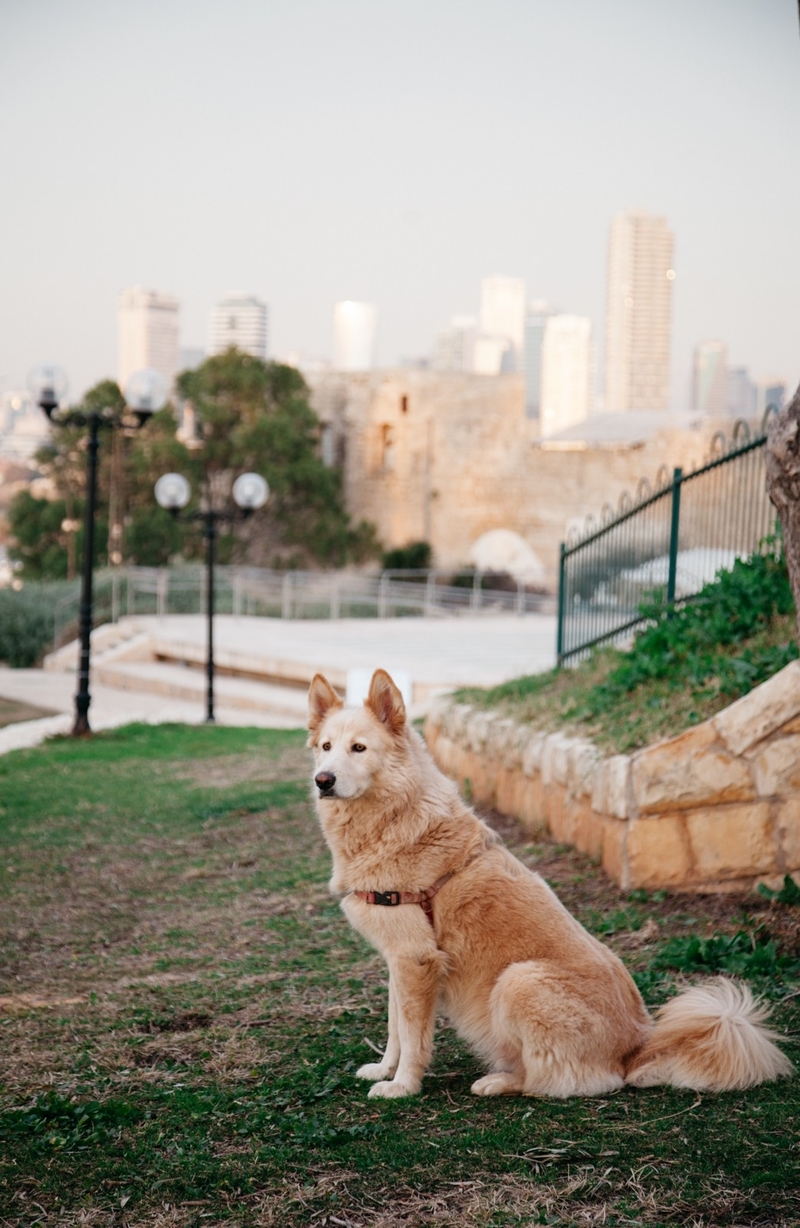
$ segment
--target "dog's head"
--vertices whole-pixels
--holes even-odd
[[[372,677],[368,695],[361,708],[344,707],[342,701],[325,678],[318,673],[312,681],[309,692],[309,743],[315,754],[315,782],[320,798],[352,799],[363,796],[370,790],[377,776],[397,749],[406,727],[406,712],[401,693],[385,670],[376,670]]]

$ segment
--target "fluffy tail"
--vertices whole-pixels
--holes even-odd
[[[656,1011],[654,1028],[644,1046],[631,1057],[626,1070],[626,1083],[639,1087],[666,1084],[703,1091],[720,1091],[745,1088],[792,1073],[793,1065],[774,1043],[778,1035],[764,1026],[770,1009],[754,999],[748,987],[720,977],[688,989]]]

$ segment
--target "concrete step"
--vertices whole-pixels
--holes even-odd
[[[176,698],[205,702],[207,679],[203,670],[184,665],[159,661],[117,661],[109,663],[100,663],[92,669],[92,677],[95,683],[119,690],[145,692]],[[298,724],[304,725],[307,713],[307,696],[305,690],[268,684],[247,678],[215,675],[214,686],[215,706],[271,713],[285,717],[297,718]]]

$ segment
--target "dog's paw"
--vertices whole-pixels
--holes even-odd
[[[375,1082],[368,1092],[368,1098],[401,1098],[411,1096],[417,1094],[416,1089],[412,1089],[403,1084],[399,1083],[396,1080]]]
[[[374,1082],[381,1080],[390,1080],[395,1072],[392,1067],[383,1063],[370,1063],[362,1066],[356,1071],[356,1077]]]
[[[489,1074],[477,1080],[471,1087],[471,1093],[477,1095],[488,1096],[519,1093],[521,1089],[518,1081],[511,1073],[501,1071]]]

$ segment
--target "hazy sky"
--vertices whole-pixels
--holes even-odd
[[[636,205],[665,215],[676,235],[672,401],[686,405],[692,346],[707,337],[726,340],[732,363],[749,366],[753,375],[800,379],[800,43],[796,0],[349,0],[0,0],[0,389],[21,386],[31,365],[46,358],[67,368],[74,396],[116,369],[116,294],[134,283],[173,293],[181,302],[182,345],[205,345],[208,310],[228,290],[255,292],[269,303],[272,356],[294,349],[324,357],[332,353],[332,306],[340,298],[365,298],[379,305],[379,363],[430,353],[436,332],[456,312],[477,312],[481,277],[496,274],[524,276],[528,295],[590,317],[602,350],[607,232],[612,214]]]

